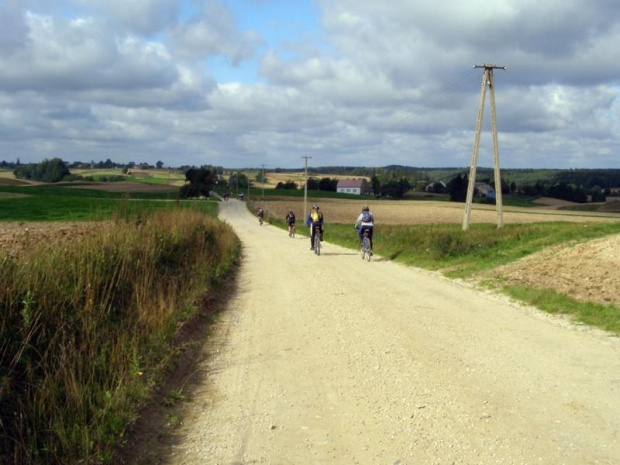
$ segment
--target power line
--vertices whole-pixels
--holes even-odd
[[[446,95],[448,92],[456,89],[456,85],[464,81],[478,75],[473,68],[468,68],[467,70],[460,73],[450,80],[442,84],[435,90],[427,94],[421,99],[415,102],[415,105],[420,106],[426,106],[440,95]],[[413,118],[413,115],[406,113],[398,116],[390,122],[393,124],[397,124],[402,122],[407,119]]]

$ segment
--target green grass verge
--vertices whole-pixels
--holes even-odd
[[[448,277],[463,278],[511,262],[547,247],[572,241],[579,242],[611,234],[620,233],[620,224],[596,223],[583,224],[560,222],[506,225],[498,230],[494,224],[473,224],[468,231],[462,231],[461,225],[451,224],[436,224],[403,226],[389,225],[379,225],[375,228],[374,247],[377,254],[408,264],[432,270],[442,270]],[[357,248],[357,234],[351,225],[327,225],[326,226],[326,240],[351,248]]]
[[[578,211],[595,212],[599,211],[600,207],[605,204],[586,204],[582,205],[564,206],[558,208],[559,210],[568,211]]]
[[[620,307],[613,305],[606,305],[595,303],[578,301],[567,296],[556,292],[552,290],[539,289],[528,286],[504,286],[501,290],[511,297],[522,302],[532,305],[548,313],[569,315],[578,321],[588,325],[598,327],[616,334],[620,334]]]

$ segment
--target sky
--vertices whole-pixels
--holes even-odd
[[[385,0],[0,0],[0,160],[30,162],[59,157],[66,161],[163,162],[165,166],[214,165],[227,167],[299,168],[309,156],[309,166],[382,166],[396,164],[418,167],[470,167],[482,90],[485,101],[477,166],[493,166],[490,89],[482,84],[483,70],[473,65],[507,66],[493,71],[500,166],[504,168],[620,168],[620,2],[616,0]]]

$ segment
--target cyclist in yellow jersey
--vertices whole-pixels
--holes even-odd
[[[315,204],[312,206],[312,210],[308,217],[308,226],[311,227],[311,250],[315,249],[314,248],[314,240],[316,232],[316,228],[318,227],[320,232],[320,240],[323,241],[323,226],[324,220],[322,212],[320,212],[319,206]]]

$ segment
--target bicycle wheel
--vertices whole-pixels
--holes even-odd
[[[320,234],[317,230],[315,233],[314,246],[314,248],[315,254],[320,255],[321,244],[320,243]]]
[[[371,252],[370,241],[368,237],[364,237],[362,243],[362,248],[363,252],[362,259],[366,258],[369,262],[371,259]]]

